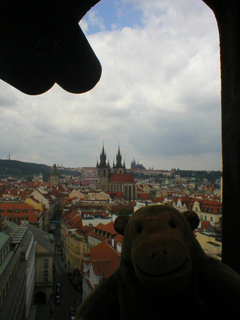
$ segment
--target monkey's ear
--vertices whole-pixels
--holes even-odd
[[[127,216],[124,215],[122,216],[117,217],[115,221],[114,222],[114,228],[119,234],[124,235],[125,228],[130,218],[131,217]]]
[[[188,210],[190,211],[186,211],[182,213],[182,214],[188,222],[190,225],[192,229],[193,230],[197,229],[200,221],[198,216],[194,211]]]

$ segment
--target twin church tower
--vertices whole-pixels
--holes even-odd
[[[111,193],[118,193],[120,197],[123,192],[123,198],[129,201],[133,201],[137,199],[137,187],[135,182],[131,175],[127,173],[125,163],[126,162],[122,163],[122,158],[120,150],[120,147],[118,147],[118,151],[116,157],[116,163],[113,163],[112,169],[110,166],[109,161],[107,162],[106,154],[103,145],[102,150],[100,157],[100,162],[97,161],[97,172],[98,176],[97,181],[97,187],[103,191],[107,191]]]

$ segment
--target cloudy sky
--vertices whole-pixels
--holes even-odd
[[[50,91],[38,96],[28,96],[0,80],[0,159],[6,159],[11,153],[11,159],[52,165],[56,163],[68,167],[96,166],[103,143],[110,165],[115,159],[119,143],[122,155],[128,169],[133,158],[147,168],[162,169],[175,168],[201,170],[221,170],[221,124],[219,41],[217,26],[213,13],[201,0],[102,0],[81,20],[80,25],[102,65],[102,76],[100,82],[89,92],[78,95],[68,93],[56,85]]]

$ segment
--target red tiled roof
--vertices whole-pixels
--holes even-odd
[[[145,192],[138,192],[138,196],[142,199],[145,200],[149,200],[149,193]]]
[[[76,216],[73,220],[72,218],[72,224],[75,226],[73,227],[80,228],[84,225],[82,225],[82,220],[80,216]]]
[[[75,210],[71,211],[68,215],[67,213],[64,217],[63,216],[64,220],[69,220],[73,219],[77,214],[78,216],[78,212]]]
[[[94,272],[95,275],[99,275],[104,274],[105,270],[109,267],[111,261],[108,258],[107,260],[93,261],[92,260],[92,264]]]
[[[82,236],[86,239],[87,239],[88,234],[89,234],[93,231],[93,227],[85,225],[85,226],[78,228],[79,229],[75,232]]]
[[[43,186],[47,188],[50,188],[50,182],[45,182],[47,183],[43,183]]]
[[[158,197],[154,199],[151,201],[156,203],[158,202],[161,203],[164,201],[165,197]]]
[[[123,173],[125,174],[110,174],[109,179],[110,184],[112,182],[130,183],[134,183],[135,182],[132,176],[128,173]]]
[[[40,216],[39,212],[35,211],[33,206],[30,205],[25,203],[11,202],[7,203],[3,202],[4,203],[0,203],[0,208],[3,212],[1,214],[2,216],[10,218],[14,221],[13,219],[18,218],[20,222],[21,221],[23,217],[27,217],[29,222],[32,223],[38,223],[38,217],[40,217]],[[26,212],[23,211],[26,210]]]
[[[120,254],[113,249],[108,243],[108,241],[104,241],[102,242],[96,246],[90,249],[90,254],[91,262],[93,267],[94,273],[99,275],[99,274],[103,275],[104,279],[108,278],[118,267],[120,263]]]
[[[20,210],[25,209],[32,210],[32,211],[34,210],[34,206],[30,205],[26,203],[20,202],[3,202],[1,203],[0,204],[0,209],[22,209]]]
[[[124,197],[123,192],[118,192],[110,191],[106,191],[107,194],[111,196],[110,197],[113,199],[116,198],[120,199]]]
[[[117,234],[115,238],[114,236],[114,242],[117,243],[118,242],[122,242],[123,240],[123,236],[119,234]]]
[[[222,203],[216,201],[208,200],[203,200],[202,203],[202,205],[209,206],[215,206],[222,207]]]
[[[65,223],[69,230],[70,229],[77,229],[82,227],[82,218],[80,216],[76,215],[71,219],[69,219],[65,221]]]

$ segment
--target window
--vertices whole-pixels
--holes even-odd
[[[48,270],[44,270],[43,273],[43,280],[44,282],[48,282]]]
[[[44,269],[48,269],[49,267],[49,263],[48,259],[44,259],[44,263],[43,267]],[[44,272],[45,272],[45,271],[44,270]]]
[[[28,209],[23,209],[22,211],[23,213],[27,213],[28,211]]]
[[[12,213],[12,209],[8,209],[7,212],[8,213]]]
[[[19,213],[21,211],[19,209],[15,209],[14,211],[15,213]]]

